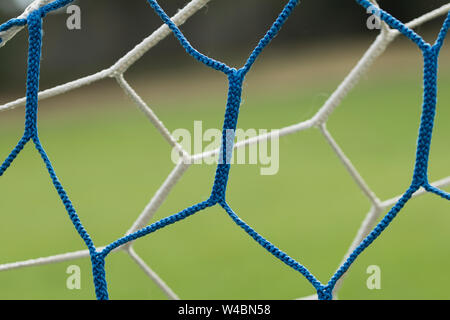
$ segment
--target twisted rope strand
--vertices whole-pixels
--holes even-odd
[[[315,277],[309,270],[274,245],[259,234],[244,221],[236,215],[229,205],[223,200],[219,202],[221,206],[234,222],[241,228],[261,246],[278,259],[290,267],[299,272],[318,290],[323,289],[323,285]]]
[[[153,9],[156,13],[171,30],[182,46],[186,51],[186,52],[200,62],[207,66],[224,73],[229,73],[232,69],[224,63],[213,59],[201,53],[194,48],[175,24],[159,5],[156,0],[148,0],[148,2]]]
[[[290,0],[286,5],[269,30],[265,35],[259,42],[255,49],[253,50],[243,68],[244,74],[248,72],[260,54],[264,49],[273,39],[278,33],[289,17],[292,13],[294,9],[298,4],[300,0]]]
[[[438,52],[441,48],[443,44],[449,29],[450,25],[450,11],[440,31],[437,39],[434,45],[434,46]]]

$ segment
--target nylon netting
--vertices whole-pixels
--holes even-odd
[[[450,194],[441,189],[450,184],[450,176],[430,184],[428,180],[428,162],[437,101],[437,79],[438,57],[450,24],[449,3],[408,23],[404,24],[380,8],[375,1],[355,0],[366,9],[375,8],[382,24],[380,34],[344,80],[314,116],[308,120],[280,129],[276,138],[313,128],[318,128],[360,189],[370,201],[372,206],[341,264],[327,283],[322,283],[305,267],[272,244],[243,221],[228,205],[225,198],[232,150],[275,138],[272,132],[235,143],[233,135],[227,133],[236,131],[243,83],[246,75],[259,55],[279,31],[299,2],[295,0],[289,0],[269,30],[260,41],[242,68],[236,69],[202,54],[192,47],[178,27],[211,0],[193,0],[170,19],[155,0],[147,0],[164,24],[109,68],[89,76],[39,92],[40,59],[42,44],[42,20],[48,13],[67,5],[74,0],[37,0],[30,5],[22,15],[0,26],[0,46],[4,45],[18,32],[27,25],[29,33],[29,43],[26,97],[0,106],[0,112],[25,105],[26,111],[25,131],[20,141],[0,167],[0,177],[4,173],[27,143],[32,142],[44,162],[54,186],[66,209],[72,223],[88,249],[75,252],[0,265],[0,271],[54,263],[87,257],[91,259],[95,292],[98,299],[109,299],[105,271],[105,258],[111,253],[121,250],[125,251],[162,290],[170,299],[178,299],[177,295],[134,251],[133,244],[135,240],[193,215],[202,210],[219,205],[239,227],[276,258],[304,276],[316,290],[318,294],[307,298],[331,299],[335,297],[349,268],[359,255],[378,238],[410,199],[428,192],[450,200]],[[60,182],[40,141],[37,129],[37,119],[38,101],[88,85],[112,76],[128,96],[133,100],[172,147],[177,149],[182,156],[180,160],[125,236],[103,247],[96,247],[81,222],[72,203]],[[411,185],[401,196],[382,201],[373,192],[326,128],[326,123],[330,115],[392,41],[401,33],[417,45],[423,54],[424,66],[424,83],[423,106],[418,137],[415,164]],[[223,127],[222,146],[216,150],[192,155],[185,151],[145,102],[125,80],[124,73],[151,48],[172,32],[189,55],[209,67],[223,73],[228,78],[229,88]],[[150,220],[188,168],[196,159],[217,156],[221,159],[217,167],[211,195],[208,199],[149,225]],[[414,28],[430,20],[448,14],[435,43],[431,45],[414,32]],[[389,212],[376,224],[382,213],[390,208]]]

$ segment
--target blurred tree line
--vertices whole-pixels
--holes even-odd
[[[158,27],[162,23],[145,0],[79,0],[74,3],[80,6],[82,15],[81,30],[68,30],[65,23],[69,15],[63,10],[46,18],[44,26],[45,30],[42,69],[42,85],[46,87],[68,81],[108,67]],[[205,53],[226,61],[229,56],[234,54],[245,57],[276,17],[287,0],[212,0],[208,5],[182,26],[182,30],[194,46]],[[336,44],[341,39],[356,39],[369,36],[366,27],[367,13],[353,0],[303,0],[297,8],[276,40],[273,46],[288,47],[300,41],[304,45],[330,42]],[[0,92],[13,91],[17,88],[23,89],[25,79],[27,48],[27,32],[23,31],[0,50]],[[172,36],[161,42],[156,48],[152,49],[139,64],[131,69],[135,72],[180,67],[189,62],[181,48]],[[405,22],[447,3],[449,0],[379,0],[380,5],[399,19]],[[186,4],[189,0],[159,0],[160,4],[170,16]],[[2,10],[0,14],[0,21],[5,22],[15,14],[10,10]],[[442,23],[442,19],[427,25],[427,27]],[[376,31],[371,31],[370,36],[376,36]]]

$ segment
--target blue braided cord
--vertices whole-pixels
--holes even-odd
[[[95,292],[98,300],[108,300],[109,296],[107,288],[106,274],[105,269],[105,256],[101,252],[90,254],[92,267],[94,282]]]
[[[129,242],[153,232],[170,224],[174,223],[194,214],[199,211],[215,205],[221,201],[225,201],[225,194],[230,168],[230,161],[234,144],[234,133],[236,129],[242,92],[242,86],[245,75],[258,55],[267,44],[271,41],[281,28],[282,25],[291,12],[293,7],[298,1],[289,1],[288,5],[284,8],[282,13],[255,50],[257,53],[251,56],[251,63],[239,70],[227,66],[205,56],[200,53],[192,47],[184,36],[161,8],[156,1],[148,0],[151,6],[174,33],[186,51],[198,60],[217,70],[222,71],[228,75],[229,83],[229,89],[223,129],[221,151],[219,157],[220,161],[217,167],[214,184],[210,198],[208,200],[180,212],[124,237],[107,246],[102,252],[105,256],[116,248]],[[318,289],[321,284],[318,281]]]
[[[337,282],[344,274],[348,270],[352,264],[363,251],[374,241],[380,236],[382,232],[386,229],[412,196],[419,188],[418,186],[411,186],[400,199],[391,209],[384,217],[380,222],[371,232],[359,245],[350,255],[344,263],[340,267],[332,277],[328,283],[329,287],[333,288]]]
[[[440,49],[449,26],[449,16],[445,21],[434,46],[429,45],[419,36],[396,19],[385,13],[380,17],[393,27],[396,28],[416,43],[423,52],[424,62],[424,85],[423,108],[417,144],[416,159],[413,177],[411,185],[396,204],[392,208],[380,222],[350,255],[346,261],[339,268],[329,281],[328,286],[333,288],[337,282],[344,274],[361,253],[375,240],[376,240],[395,218],[400,211],[411,198],[414,193],[422,186],[428,191],[435,193],[446,199],[450,200],[449,194],[442,191],[429,185],[428,180],[428,163],[436,110],[437,94],[437,81],[438,59]],[[366,8],[371,5],[368,1],[356,0]]]
[[[91,253],[95,253],[95,248],[94,244],[89,235],[83,226],[67,194],[59,180],[48,157],[37,136],[33,136],[33,141],[37,150],[41,156],[47,169],[53,184],[64,206],[76,230],[83,240],[89,249]]]
[[[201,53],[194,48],[192,46],[183,34],[170,18],[155,0],[147,0],[150,5],[163,21],[172,31],[181,44],[188,54],[189,54],[197,60],[205,65],[214,69],[225,73],[229,73],[232,69],[224,63],[213,59]]]
[[[26,25],[27,21],[26,19],[12,19],[7,22],[1,25],[0,28],[0,32],[3,32],[8,30],[14,26],[22,26]]]
[[[437,39],[434,45],[434,46],[438,52],[441,48],[446,37],[448,30],[450,26],[450,11],[441,29]]]
[[[299,272],[318,290],[323,288],[323,286],[314,276],[309,270],[282,251],[259,234],[234,213],[230,206],[223,200],[219,202],[219,203],[226,212],[235,223],[241,228],[250,236],[260,245],[269,252],[284,263],[295,270]]]
[[[39,9],[41,12],[41,17],[43,17],[48,13],[52,11],[54,11],[63,7],[74,1],[75,0],[56,0],[46,5]]]
[[[219,155],[219,163],[216,170],[215,180],[212,191],[211,198],[217,201],[221,200],[225,200],[226,187],[227,187],[230,169],[230,162],[234,148],[235,132],[237,124],[242,93],[242,85],[246,74],[250,69],[257,58],[262,51],[278,33],[285,22],[288,18],[299,1],[297,0],[291,0],[286,5],[278,17],[269,30],[261,40],[251,54],[246,63],[241,69],[237,70],[233,68],[228,75],[229,85],[229,89],[225,117],[223,127],[221,149]]]
[[[0,167],[0,176],[2,176],[5,171],[6,171],[17,156],[25,146],[30,139],[30,137],[28,136],[23,136],[15,147],[4,161]]]
[[[90,237],[84,228],[72,204],[58,179],[49,159],[38,138],[37,117],[41,44],[42,17],[50,11],[55,10],[73,1],[71,0],[57,0],[30,14],[25,22],[21,20],[12,20],[0,26],[0,30],[6,30],[14,25],[24,25],[28,22],[29,32],[29,51],[27,81],[27,97],[24,135],[5,161],[0,167],[0,177],[4,173],[27,143],[32,140],[44,162],[54,185],[76,229],[90,251],[95,289],[97,299],[104,300],[108,299],[105,266],[105,259],[111,251],[125,244],[189,217],[200,211],[218,204],[225,210],[232,220],[264,248],[293,269],[301,273],[316,289],[320,300],[331,300],[334,286],[360,254],[385,230],[416,191],[421,187],[450,201],[449,194],[429,185],[427,176],[428,164],[437,97],[437,77],[438,55],[449,27],[450,14],[446,19],[434,46],[431,46],[411,30],[384,11],[381,12],[381,18],[416,43],[423,52],[424,60],[424,100],[418,140],[415,167],[411,186],[380,222],[350,255],[325,286],[316,279],[306,268],[283,252],[257,233],[234,213],[225,200],[225,195],[231,166],[230,165],[242,93],[242,86],[245,76],[261,52],[280,30],[298,1],[290,0],[270,29],[261,40],[241,69],[237,70],[202,54],[192,47],[185,37],[155,1],[148,0],[151,6],[169,27],[189,54],[204,64],[228,75],[229,89],[223,129],[222,145],[211,195],[209,199],[179,212],[123,237],[106,246],[101,252],[97,252]],[[368,1],[356,1],[366,8],[371,5]]]
[[[263,50],[279,32],[281,28],[287,20],[296,6],[299,2],[299,0],[290,0],[286,5],[278,17],[264,37],[260,40],[257,46],[253,51],[249,57],[243,68],[245,73],[247,73],[259,55]]]
[[[58,179],[49,159],[38,138],[37,123],[38,96],[39,88],[40,61],[42,42],[42,22],[39,11],[35,11],[28,16],[29,40],[30,43],[27,80],[26,115],[26,121],[25,136],[30,136],[43,160],[47,168],[53,183],[76,229],[90,250],[95,253],[95,247],[90,237],[84,229],[74,208],[61,184]]]
[[[243,68],[239,70],[233,69],[232,73],[228,75],[229,87],[226,110],[225,113],[222,134],[222,141],[219,156],[219,162],[217,166],[214,182],[210,199],[217,202],[221,200],[225,200],[226,186],[227,188],[229,174],[231,166],[230,164],[234,146],[235,134],[241,101],[242,91],[242,86],[245,75]]]
[[[388,13],[381,9],[377,9],[379,14],[379,18],[387,23],[390,27],[395,28],[419,46],[421,49],[425,47],[427,43],[420,36],[397,19]],[[373,3],[371,3],[367,0],[357,0],[355,1],[365,8],[374,7]]]
[[[429,192],[433,193],[445,199],[450,200],[450,193],[444,192],[446,191],[440,190],[440,189],[430,185],[431,184],[426,184],[425,186],[424,184],[424,189],[428,191]]]
[[[421,117],[421,122],[419,130],[419,135],[417,143],[416,160],[413,179],[413,183],[421,186],[428,183],[427,173],[429,156],[432,136],[432,132],[436,110],[437,92],[437,52],[432,48],[423,52],[424,60],[424,80],[423,109]]]
[[[154,223],[135,232],[125,236],[115,241],[104,248],[101,252],[102,256],[106,257],[111,251],[127,243],[135,240],[165,227],[172,224],[185,219],[207,208],[214,206],[216,203],[209,200],[198,203],[198,204],[187,208],[175,214],[168,217],[162,219]]]
[[[56,190],[67,211],[72,222],[75,228],[85,243],[94,258],[96,253],[94,244],[87,232],[84,228],[67,194],[63,188],[42,145],[38,138],[37,119],[39,83],[41,50],[42,46],[42,14],[40,10],[37,10],[28,14],[27,21],[29,32],[29,46],[26,91],[26,105],[25,128],[24,134],[17,145],[0,167],[0,177],[4,173],[27,143],[32,140],[36,148],[43,160]],[[96,278],[94,269],[94,279]]]
[[[40,13],[41,17],[44,17],[48,12],[56,10],[65,6],[70,3],[74,1],[75,0],[57,0],[53,2],[46,5],[39,9],[38,10]],[[11,27],[16,26],[23,26],[27,24],[27,19],[11,19],[11,20],[5,23],[0,26],[0,32],[6,31],[10,29]],[[0,37],[0,42],[1,44],[2,40]]]
[[[27,21],[26,19],[12,19],[7,22],[1,25],[0,26],[0,32],[2,32],[6,31],[15,26],[22,26],[26,25]],[[4,42],[3,41],[1,37],[0,38],[0,43]]]

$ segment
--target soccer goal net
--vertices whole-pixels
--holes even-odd
[[[109,68],[96,73],[43,91],[39,91],[43,21],[52,17],[46,16],[51,12],[71,4],[74,0],[36,0],[18,17],[10,20],[0,26],[0,46],[5,46],[21,29],[28,28],[29,39],[26,97],[1,105],[1,112],[25,106],[25,126],[24,133],[0,167],[0,177],[10,170],[16,158],[27,144],[34,144],[37,155],[41,159],[74,227],[83,241],[87,249],[79,251],[15,262],[0,265],[0,272],[16,269],[90,257],[92,265],[92,274],[97,299],[109,299],[105,266],[109,255],[118,251],[125,251],[171,300],[180,298],[153,269],[132,249],[135,241],[181,221],[211,207],[221,207],[238,228],[249,236],[249,241],[255,241],[271,255],[307,279],[317,294],[311,297],[329,301],[335,297],[349,269],[362,252],[380,237],[408,201],[427,192],[450,201],[450,194],[443,189],[450,184],[450,176],[434,182],[428,182],[429,156],[437,102],[437,78],[439,55],[450,24],[450,16],[447,17],[434,42],[429,44],[413,30],[426,22],[449,14],[450,4],[445,5],[407,23],[403,23],[379,7],[375,1],[355,0],[363,9],[372,13],[380,27],[380,32],[373,43],[319,110],[308,120],[279,129],[276,133],[267,133],[235,143],[235,135],[245,78],[259,56],[281,29],[293,11],[302,9],[299,0],[287,1],[280,14],[250,54],[244,66],[236,68],[211,58],[195,49],[178,27],[212,0],[192,0],[172,17],[168,16],[161,5],[155,0],[146,1],[163,22],[161,26]],[[143,113],[171,147],[181,154],[178,163],[124,236],[103,246],[96,246],[77,213],[75,206],[61,183],[45,150],[45,141],[40,141],[37,116],[39,101],[75,90],[107,78],[114,78],[120,87]],[[337,270],[326,282],[321,282],[306,266],[309,261],[296,261],[240,218],[238,208],[233,209],[226,199],[226,194],[233,150],[317,127],[325,139],[362,192],[371,201],[371,208]],[[418,133],[416,153],[410,186],[404,193],[386,200],[380,200],[326,128],[327,121],[333,112],[369,69],[374,62],[397,37],[406,37],[421,50],[423,57],[423,106]],[[160,41],[171,34],[175,36],[188,55],[202,64],[223,74],[228,81],[228,92],[220,148],[192,155],[173,136],[158,116],[125,79],[126,71]],[[219,158],[209,198],[161,220],[151,223],[152,218],[184,174],[196,160],[213,156]]]

